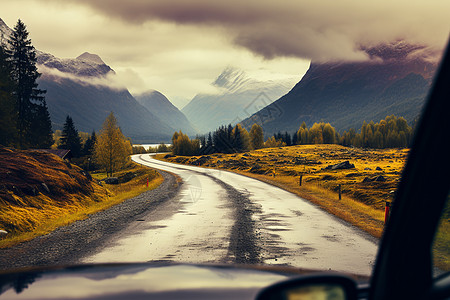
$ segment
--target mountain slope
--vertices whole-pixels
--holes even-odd
[[[71,116],[78,130],[86,132],[99,131],[108,114],[113,111],[125,136],[130,137],[134,143],[151,142],[169,141],[174,129],[165,124],[158,118],[138,103],[127,90],[116,90],[103,86],[88,85],[78,81],[65,78],[56,78],[45,74],[39,80],[39,86],[47,90],[46,98],[53,125],[53,129],[61,129],[65,121],[67,114]]]
[[[50,54],[37,50],[37,64],[39,72],[43,74],[38,80],[39,88],[47,90],[46,99],[52,122],[53,130],[61,129],[67,115],[71,116],[78,130],[88,132],[100,130],[103,122],[108,114],[113,111],[124,134],[132,139],[134,143],[170,141],[172,134],[176,130],[162,120],[156,115],[138,103],[125,87],[118,82],[113,69],[109,66],[97,55],[86,52],[74,59],[62,59]],[[6,40],[12,31],[0,18],[0,28],[2,39]]]
[[[262,81],[251,78],[243,71],[235,68],[227,68],[222,72],[212,84],[219,92],[216,94],[198,94],[181,110],[195,127],[198,130],[203,133],[216,129],[219,125],[234,124],[246,118],[277,99],[291,88],[295,81],[292,79],[280,81]]]
[[[184,114],[177,109],[163,94],[157,91],[150,91],[145,93],[135,96],[135,98],[139,103],[150,111],[154,114],[160,119],[167,124],[172,128],[176,130],[181,130],[185,133],[191,136],[195,135],[197,133]]]
[[[132,139],[134,143],[168,141],[174,131],[171,127],[138,103],[126,88],[114,88],[111,79],[115,73],[110,67],[103,63],[99,57],[86,53],[75,59],[59,59],[48,54],[38,55],[39,71],[43,74],[38,82],[40,87],[47,90],[46,99],[54,129],[61,129],[67,115],[71,116],[79,130],[90,132],[94,130],[99,131],[103,122],[108,114],[113,111],[124,134]],[[88,55],[95,60],[86,60]]]
[[[437,65],[419,54],[425,47],[411,46],[401,42],[365,49],[371,59],[363,62],[349,62],[312,64],[302,80],[288,93],[270,105],[254,114],[242,122],[243,126],[249,127],[254,123],[261,123],[267,136],[280,131],[295,132],[303,121],[309,126],[316,122],[328,122],[341,131],[351,128],[359,128],[364,120],[368,121],[372,120],[376,122],[388,115],[394,114],[405,117],[408,121],[412,121],[419,115]]]

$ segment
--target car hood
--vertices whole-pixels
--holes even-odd
[[[259,290],[264,287],[292,276],[307,272],[292,268],[245,266],[170,264],[139,263],[141,264],[118,264],[84,265],[72,267],[61,267],[42,269],[25,270],[0,274],[0,299],[150,299],[253,299]]]

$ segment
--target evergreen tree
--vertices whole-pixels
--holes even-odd
[[[94,147],[96,142],[96,134],[94,130],[90,136],[89,136],[84,145],[81,154],[84,156],[89,156],[93,155],[94,151]]]
[[[11,75],[15,85],[14,93],[16,101],[18,139],[19,147],[24,148],[29,146],[35,147],[40,145],[32,144],[41,139],[39,137],[40,133],[38,128],[34,127],[36,123],[45,122],[49,122],[48,114],[44,110],[48,110],[46,105],[44,95],[45,91],[38,89],[37,79],[40,75],[37,70],[36,63],[37,61],[35,48],[28,37],[29,34],[24,23],[19,19],[8,42],[9,43],[8,54],[8,59],[11,65]],[[48,132],[43,132],[43,139],[48,140]],[[43,128],[51,128],[51,123],[42,125]]]
[[[213,146],[213,141],[212,137],[211,132],[209,132],[208,137],[206,143],[206,147],[208,148],[212,148]]]
[[[206,147],[206,136],[204,135],[200,135],[202,136],[197,135],[196,138],[197,139],[198,139],[202,148]]]
[[[40,104],[32,104],[31,125],[31,129],[28,134],[30,145],[35,148],[42,149],[50,148],[54,142],[51,124],[50,115],[45,100]]]
[[[297,132],[294,132],[292,135],[292,145],[297,145],[298,143],[298,136]]]
[[[233,130],[233,147],[236,153],[242,151],[243,147],[244,147],[243,140],[241,136],[241,131],[237,128],[237,124],[236,126]]]
[[[250,144],[250,136],[246,129],[241,126],[240,124],[236,124],[236,125],[233,130],[232,135],[233,133],[233,145],[235,152],[239,152],[246,151],[250,150],[251,145]]]
[[[15,99],[13,95],[14,88],[14,84],[10,77],[11,75],[11,66],[7,60],[7,56],[3,45],[0,45],[0,145],[6,146],[10,146],[14,145],[15,140],[17,136],[16,115],[15,104]]]
[[[285,132],[283,136],[283,139],[282,139],[285,144],[286,142],[286,146],[291,146],[292,144],[292,140],[290,134],[287,132]]]
[[[65,122],[62,133],[62,136],[60,140],[60,145],[58,148],[62,149],[66,149],[71,151],[73,156],[75,157],[79,157],[81,153],[81,140],[77,129],[76,129],[74,124],[72,118],[68,115]]]

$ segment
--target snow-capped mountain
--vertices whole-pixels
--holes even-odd
[[[268,80],[264,81],[253,78],[243,71],[232,67],[228,67],[216,78],[212,84],[217,90],[218,94],[198,94],[181,110],[187,117],[197,130],[204,133],[211,131],[222,125],[235,124],[246,118],[274,101],[287,92],[298,80],[298,78],[292,78],[281,80]]]
[[[98,55],[86,52],[74,59],[61,59],[54,56],[50,54],[39,51],[38,50],[37,55],[38,60],[37,62],[40,67],[44,67],[59,70],[60,72],[73,74],[73,75],[85,77],[103,77],[110,74],[116,74],[108,65],[106,65],[103,61]]]
[[[165,120],[157,116],[162,115],[161,111],[154,111],[151,107],[147,108],[138,103],[125,87],[118,85],[114,70],[109,66],[97,55],[86,52],[75,58],[59,58],[51,54],[36,50],[38,71],[43,74],[38,80],[39,88],[47,90],[46,99],[54,130],[62,128],[67,115],[71,116],[78,130],[86,132],[99,131],[108,114],[113,111],[124,134],[132,139],[134,143],[144,143],[169,142],[174,131],[185,128],[173,127]],[[13,31],[0,18],[0,36],[5,43]]]
[[[0,17],[0,43],[6,43],[6,40],[11,36],[13,31],[12,30]]]

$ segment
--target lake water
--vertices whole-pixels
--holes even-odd
[[[160,145],[161,145],[161,143],[159,144],[135,144],[132,146],[143,146],[147,151],[150,147],[154,148],[159,146]],[[166,146],[171,146],[171,144],[167,144],[165,143]]]

